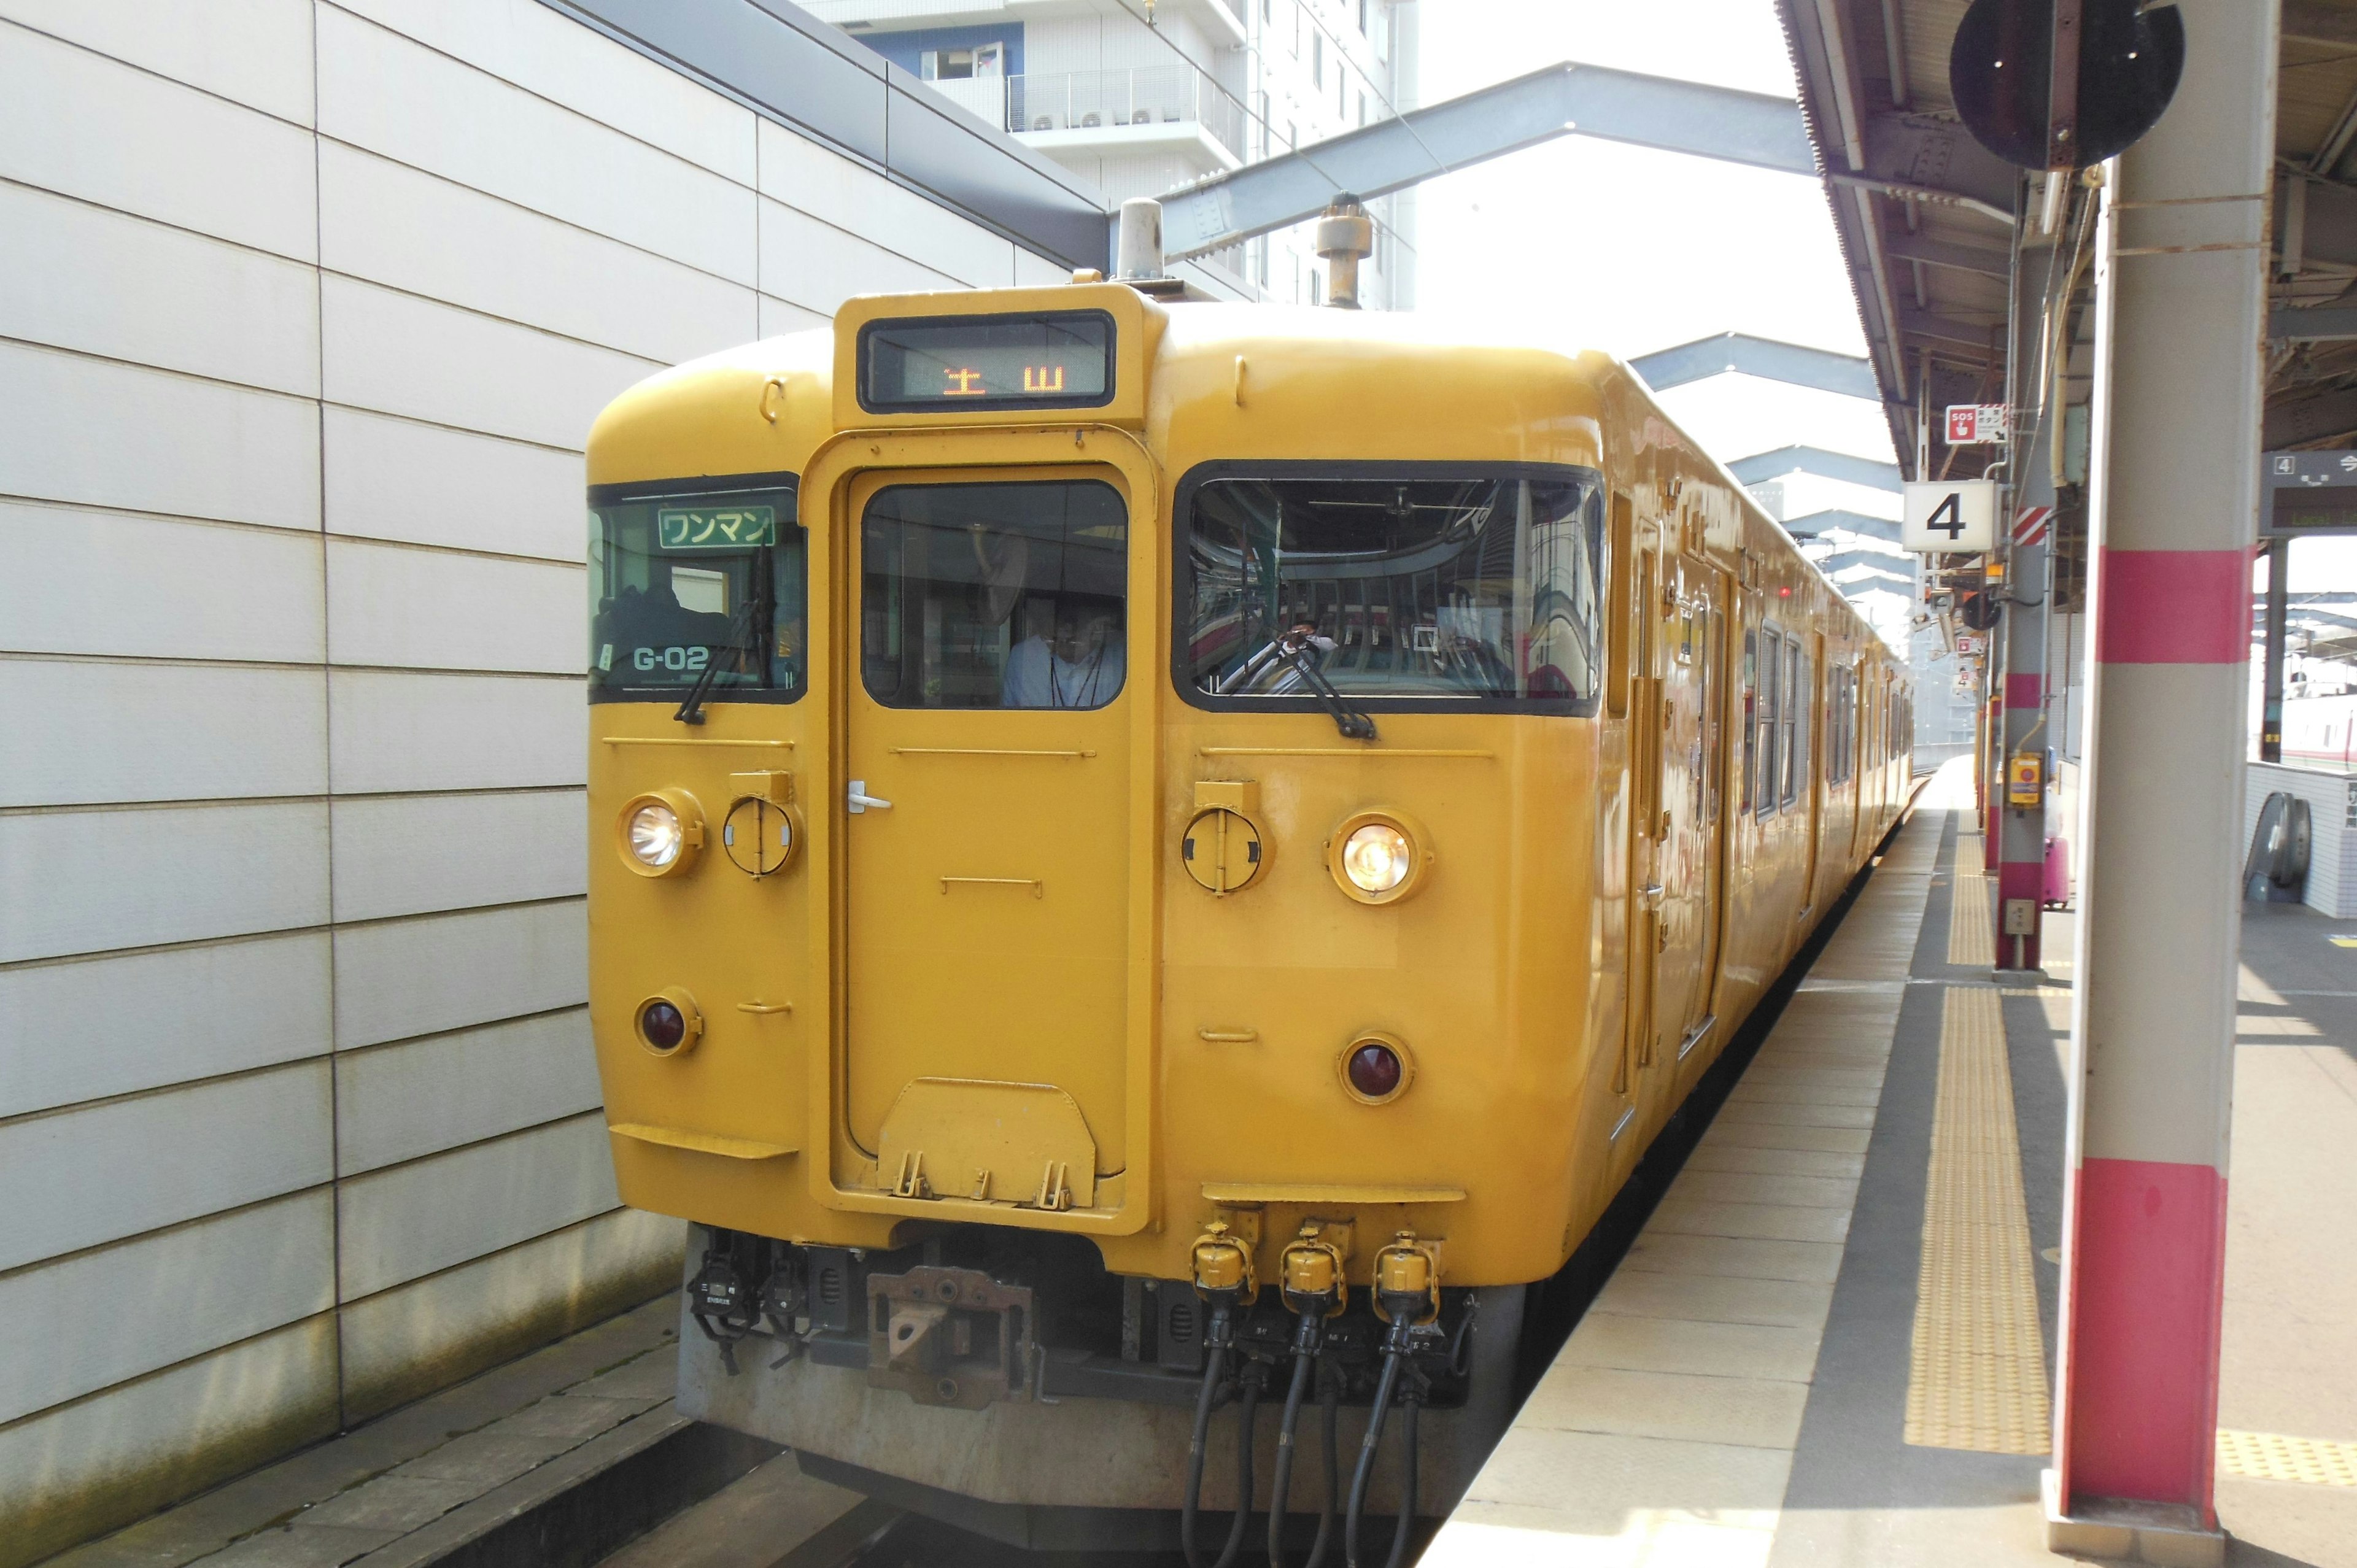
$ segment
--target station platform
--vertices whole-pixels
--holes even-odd
[[[1936,775],[1648,1221],[1422,1561],[1430,1568],[2000,1568],[2069,1561],[2046,1551],[2040,1487],[2050,1444],[2072,972],[2059,959],[2042,975],[1993,972],[1990,879],[1983,875],[1965,763]],[[2357,934],[2295,906],[2253,906],[2245,927],[2217,1497],[2231,1563],[2349,1568],[2357,1557]],[[2074,951],[2074,916],[2049,916],[2048,952]]]

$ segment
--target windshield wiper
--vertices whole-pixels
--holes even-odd
[[[748,598],[744,604],[731,626],[732,641],[724,645],[706,645],[707,661],[673,715],[674,721],[699,726],[705,722],[702,707],[707,693],[720,668],[722,652],[759,651],[746,648],[747,635],[750,630],[751,613],[759,602],[758,598]]]
[[[1310,659],[1309,646],[1306,643],[1282,655],[1334,719],[1340,733],[1346,738],[1372,741],[1379,737],[1372,717],[1351,705]]]

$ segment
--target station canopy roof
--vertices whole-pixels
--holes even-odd
[[[1798,74],[1808,133],[1818,156],[1896,447],[1911,473],[1919,379],[1928,369],[1933,468],[1943,462],[1939,414],[1945,404],[2003,401],[2008,264],[2019,172],[1978,146],[1958,119],[1949,86],[1949,52],[1967,0],[1778,0]],[[2284,0],[2272,242],[2274,252],[2265,446],[2269,449],[2357,446],[2357,0]],[[2027,238],[2042,247],[2033,213]]]

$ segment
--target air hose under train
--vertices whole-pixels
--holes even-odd
[[[1325,1482],[1318,1528],[1303,1568],[1320,1568],[1329,1546],[1339,1484],[1338,1419],[1342,1382],[1325,1358],[1325,1322],[1343,1305],[1342,1254],[1317,1220],[1309,1220],[1282,1257],[1280,1283],[1284,1301],[1297,1314],[1297,1326],[1293,1348],[1293,1369],[1281,1423],[1268,1521],[1267,1550],[1271,1568],[1285,1568],[1283,1541],[1300,1410],[1313,1372],[1318,1381],[1323,1417]]]
[[[1425,1373],[1409,1362],[1421,1342],[1438,1339],[1439,1284],[1435,1255],[1428,1246],[1417,1243],[1412,1232],[1403,1231],[1375,1256],[1373,1272],[1376,1311],[1389,1325],[1381,1349],[1382,1366],[1346,1508],[1344,1534],[1346,1568],[1361,1568],[1360,1528],[1390,1408],[1395,1396],[1402,1402],[1403,1477],[1393,1541],[1384,1568],[1401,1568],[1414,1528],[1419,1464],[1418,1417],[1427,1386]],[[1469,1300],[1466,1320],[1451,1350],[1452,1362],[1462,1356],[1469,1340],[1472,1309]]]
[[[1232,1345],[1232,1319],[1229,1308],[1215,1305],[1209,1329],[1207,1364],[1199,1396],[1190,1440],[1188,1479],[1181,1509],[1180,1529],[1182,1550],[1189,1568],[1202,1568],[1196,1538],[1211,1418],[1223,1391],[1224,1375]],[[1249,1362],[1240,1375],[1241,1404],[1237,1453],[1236,1508],[1226,1541],[1211,1568],[1230,1568],[1240,1553],[1251,1515],[1254,1487],[1253,1455],[1255,1421],[1262,1387],[1261,1369]]]
[[[1211,1307],[1206,1338],[1206,1361],[1190,1436],[1188,1474],[1180,1517],[1181,1546],[1188,1568],[1203,1568],[1196,1539],[1211,1420],[1225,1389],[1228,1360],[1233,1346],[1234,1311],[1257,1294],[1250,1247],[1230,1234],[1226,1224],[1214,1222],[1194,1246],[1195,1290]],[[1242,1398],[1236,1509],[1227,1540],[1212,1568],[1231,1568],[1241,1551],[1250,1519],[1254,1482],[1252,1461],[1255,1421],[1262,1383],[1261,1368],[1248,1363],[1240,1377]]]

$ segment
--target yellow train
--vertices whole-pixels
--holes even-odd
[[[1612,359],[1454,336],[1416,317],[1233,306],[1082,274],[1069,286],[853,299],[834,323],[661,373],[615,401],[591,435],[591,1008],[623,1198],[694,1222],[681,1402],[693,1413],[794,1446],[810,1470],[1031,1545],[1168,1538],[1200,1554],[1267,1529],[1271,1546],[1447,1509],[1508,1417],[1525,1296],[1572,1255],[1652,1139],[1896,821],[1909,783],[1906,670],[1781,532]]]

